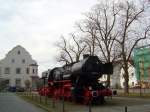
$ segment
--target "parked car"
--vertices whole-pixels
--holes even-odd
[[[17,87],[16,90],[16,92],[24,92],[25,90],[25,89],[21,87]]]
[[[9,87],[8,90],[10,92],[16,92],[16,87]]]

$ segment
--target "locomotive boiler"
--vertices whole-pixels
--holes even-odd
[[[85,104],[87,104],[91,102],[94,103],[104,103],[104,97],[106,96],[110,96],[112,95],[112,91],[108,88],[103,85],[98,79],[104,74],[112,74],[113,72],[113,68],[112,63],[102,63],[97,56],[91,56],[85,55],[83,59],[84,60],[82,60],[78,62],[67,64],[61,67],[57,67],[53,69],[49,72],[48,83],[49,94],[47,94],[51,97],[54,97],[55,99],[64,98],[65,100],[69,100],[77,102],[81,102]]]

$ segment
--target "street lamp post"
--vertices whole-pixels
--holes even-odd
[[[139,72],[139,77],[140,89],[140,96],[142,96],[141,85],[141,72]]]

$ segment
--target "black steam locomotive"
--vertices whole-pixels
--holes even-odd
[[[104,86],[103,85],[98,79],[104,74],[112,74],[113,72],[113,67],[111,63],[107,63],[103,64],[99,59],[97,56],[91,56],[85,55],[83,60],[82,60],[78,62],[72,63],[65,65],[62,67],[57,67],[53,69],[49,72],[48,83],[48,91],[47,95],[48,95],[55,98],[56,99],[62,98],[62,97],[66,100],[76,101],[77,102],[81,102],[85,104],[88,104],[89,102],[96,103],[103,103],[104,101],[104,97],[106,96],[110,96],[112,95],[112,91],[108,88]]]

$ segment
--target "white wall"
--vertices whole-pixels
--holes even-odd
[[[111,88],[124,88],[124,83],[123,85],[124,81],[125,83],[123,75],[124,73],[123,69],[121,68],[121,64],[117,63],[115,63],[113,69],[113,74],[111,76],[111,80],[110,78],[111,83],[111,85],[110,83]],[[135,70],[133,66],[131,65],[128,70],[129,72],[129,87],[135,86],[137,84],[137,80],[135,74]],[[101,79],[100,77],[100,81],[106,81],[107,79],[107,75],[103,75]],[[134,85],[131,84],[135,83],[134,84]]]
[[[31,56],[24,48],[20,46],[17,46],[10,51],[8,53],[4,59],[0,61],[1,74],[1,78],[5,79],[9,79],[10,81],[10,86],[16,86],[16,79],[21,79],[21,86],[24,87],[25,87],[25,80],[30,80],[31,82],[31,76],[37,76],[38,72],[37,73],[38,69],[38,66],[35,65],[37,65],[36,61],[33,60]],[[9,67],[10,69],[10,74],[5,74],[5,68],[6,68]],[[21,68],[21,72],[20,74],[16,74],[16,68]],[[27,74],[26,71],[27,68],[31,69],[30,70],[30,74]],[[36,66],[31,66],[29,65],[33,64]],[[33,68],[35,72],[33,75]],[[24,59],[24,63],[23,61]]]
[[[137,83],[136,75],[135,72],[135,68],[131,65],[128,70],[129,74],[129,87],[135,86]],[[123,76],[124,74],[123,68],[122,70],[121,68],[121,72],[120,77],[121,75],[120,79],[121,87],[124,88],[124,83],[125,81]],[[134,83],[134,85],[131,84]]]
[[[111,83],[112,84],[110,84],[112,88],[120,88],[120,78],[121,68],[121,64],[118,63],[114,65],[113,70],[113,75],[111,75],[111,80],[110,78]]]

